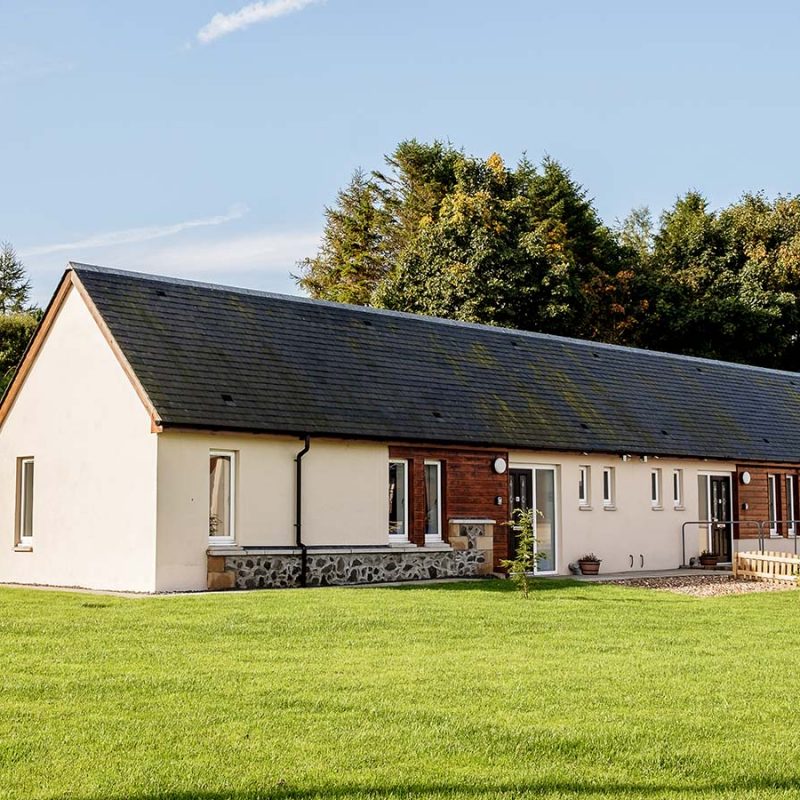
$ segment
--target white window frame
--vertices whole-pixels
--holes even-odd
[[[229,536],[208,536],[209,546],[223,547],[235,544],[236,538],[237,494],[237,451],[213,449],[209,451],[209,460],[213,457],[229,457],[231,465],[230,472],[230,503]]]
[[[660,510],[663,508],[662,501],[662,472],[660,468],[652,468],[650,474],[651,509]]]
[[[404,524],[404,534],[398,534],[388,533],[390,543],[406,544],[410,542],[409,519],[409,495],[408,491],[409,481],[409,461],[406,459],[389,459],[388,464],[404,464],[404,502],[403,506]],[[388,482],[388,466],[386,474]],[[389,521],[387,515],[387,528]]]
[[[768,504],[769,530],[770,536],[775,537],[779,536],[778,529],[778,524],[777,520],[779,516],[777,484],[778,477],[776,474],[767,474],[768,490]]]
[[[442,486],[442,462],[438,460],[425,460],[423,468],[430,466],[437,466],[437,504],[438,524],[437,526],[439,533],[434,535],[425,534],[425,543],[439,543],[444,541],[443,531]],[[406,505],[408,501],[408,497],[406,493]]]
[[[591,506],[591,488],[590,483],[591,469],[589,465],[579,465],[578,498],[579,507],[583,509],[589,509]]]
[[[31,465],[34,469],[34,482],[35,480],[35,474],[34,457],[24,457],[18,459],[18,470],[19,490],[17,516],[17,544],[21,547],[32,547],[34,537],[33,520],[31,520],[31,535],[26,536],[22,533],[25,529],[25,509],[27,505],[27,495],[25,475],[26,466]],[[31,506],[31,514],[33,511],[33,506]],[[33,493],[35,500],[35,489]]]
[[[796,515],[797,511],[796,506],[796,476],[788,473],[785,477],[786,497],[787,501],[788,533],[789,536],[796,536],[797,532]]]
[[[614,467],[607,466],[603,468],[602,474],[603,476],[603,484],[602,488],[603,496],[603,505],[605,509],[612,510],[615,508],[615,485]],[[606,477],[608,477],[608,481],[606,481]],[[609,491],[605,491],[607,487]]]
[[[682,468],[675,468],[673,471],[673,507],[676,509],[683,509],[683,483],[684,477]]]

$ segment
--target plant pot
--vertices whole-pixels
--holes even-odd
[[[579,560],[578,565],[579,563],[580,570],[583,575],[598,575],[601,561],[587,561]]]
[[[718,556],[700,556],[700,564],[705,568],[713,568],[717,566],[719,560]]]

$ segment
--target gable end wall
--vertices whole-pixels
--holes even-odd
[[[150,592],[155,590],[155,508],[157,437],[150,432],[151,418],[82,298],[74,288],[69,288],[60,307],[51,310],[56,316],[0,430],[0,582],[51,585]],[[33,456],[35,465],[33,550],[29,552],[15,551],[16,484],[17,458]]]

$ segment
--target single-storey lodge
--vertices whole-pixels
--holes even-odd
[[[87,266],[70,264],[0,406],[0,581],[146,592],[356,583],[493,573],[514,547],[513,509],[535,507],[540,574],[569,574],[569,565],[591,550],[602,559],[602,571],[669,569],[712,549],[724,560],[768,537],[769,550],[795,550],[800,482],[800,375],[733,364]]]

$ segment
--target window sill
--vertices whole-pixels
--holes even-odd
[[[579,511],[592,511],[593,509],[591,505],[579,505]]]
[[[654,511],[659,511],[659,512],[664,510],[664,507],[660,505],[658,506],[651,506],[651,510]]]
[[[28,553],[33,552],[33,546],[25,544],[17,544],[14,548],[14,552],[24,553]]]
[[[407,539],[400,539],[392,540],[390,539],[389,543],[389,547],[396,548],[417,548],[417,545],[411,542]]]
[[[431,550],[444,550],[449,551],[453,549],[448,543],[441,540],[433,540],[429,541],[425,540],[424,549]]]
[[[681,505],[676,505],[672,508],[676,511],[684,511],[686,510],[685,506]]]
[[[231,549],[242,549],[232,540],[225,540],[221,541],[215,540],[209,540],[208,545],[208,550]]]
[[[617,509],[618,508],[614,505],[604,505],[603,508],[604,511],[616,511]]]

